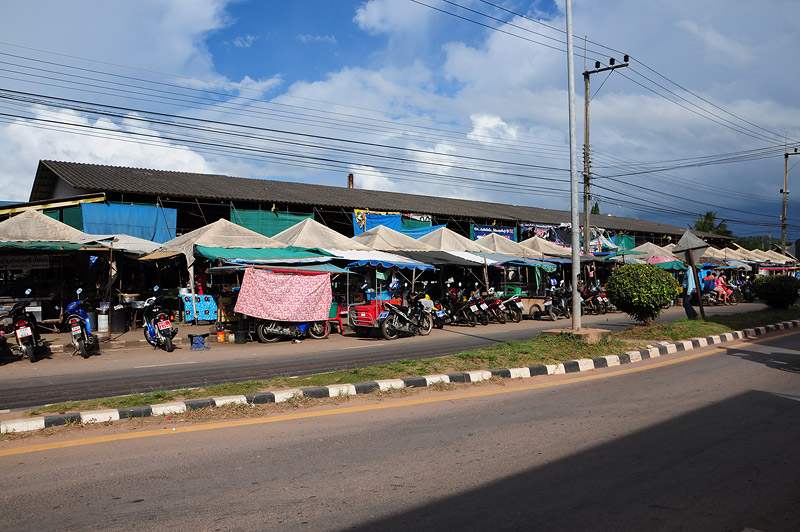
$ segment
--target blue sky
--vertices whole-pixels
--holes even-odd
[[[50,159],[224,174],[344,186],[348,172],[356,175],[356,187],[475,199],[569,210],[569,159],[564,1],[485,0],[298,0],[287,2],[244,0],[143,0],[134,2],[32,0],[9,4],[0,23],[0,88],[47,96],[36,104],[5,96],[0,102],[0,199],[26,201],[38,160]],[[603,213],[686,225],[707,211],[715,211],[739,234],[779,234],[784,137],[793,145],[800,137],[800,112],[794,91],[800,74],[789,66],[800,39],[800,29],[790,16],[792,0],[779,0],[767,11],[750,2],[674,0],[665,4],[630,0],[575,0],[573,4],[579,144],[582,130],[583,38],[588,35],[590,61],[630,53],[631,67],[592,77],[591,146],[596,195]],[[800,202],[789,198],[790,238],[800,236]],[[53,100],[55,96],[88,102],[71,110]],[[94,107],[102,103],[133,110],[116,115]],[[188,129],[188,116],[207,129],[213,120],[217,131]],[[173,125],[161,124],[153,112],[170,114]],[[476,24],[437,9],[482,22]],[[800,168],[791,168],[790,186]]]

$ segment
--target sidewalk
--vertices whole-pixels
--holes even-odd
[[[150,346],[144,338],[144,328],[139,328],[121,333],[110,333],[106,332],[96,333],[100,342],[100,350],[141,348]],[[190,346],[189,335],[199,335],[208,334],[208,342],[217,342],[217,330],[215,324],[205,325],[194,325],[182,323],[177,323],[178,332],[172,342],[177,346]],[[70,332],[51,333],[45,332],[42,335],[46,348],[52,353],[72,353],[73,349]]]

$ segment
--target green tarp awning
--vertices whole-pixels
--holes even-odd
[[[304,248],[295,247],[279,248],[228,248],[196,246],[195,252],[204,257],[213,260],[217,259],[228,260],[257,261],[311,262],[328,260],[332,255],[324,251],[316,249],[312,250]]]
[[[71,250],[78,250],[86,247],[86,244],[78,244],[61,241],[2,241],[0,244],[0,249],[36,250],[51,251],[57,251],[62,250],[66,251]]]

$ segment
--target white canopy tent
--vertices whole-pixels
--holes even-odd
[[[370,248],[383,251],[435,251],[433,247],[421,241],[382,225],[377,225],[371,229],[353,237],[351,240],[364,245]]]
[[[317,222],[310,217],[274,235],[273,239],[285,245],[307,248],[317,248],[327,250],[372,250],[370,246],[347,237]]]
[[[520,242],[520,244],[540,253],[544,256],[571,258],[571,248],[559,246],[559,245],[544,239],[538,236],[535,236]]]
[[[0,223],[0,241],[17,241],[22,242],[26,241],[55,242],[59,241],[79,243],[89,235],[81,231],[48,216],[37,210],[27,210]]]
[[[490,233],[476,240],[475,242],[493,252],[508,255],[526,258],[535,258],[539,259],[543,258],[543,254],[509,239],[494,233]]]
[[[492,252],[490,250],[465,237],[464,237],[445,227],[442,227],[417,239],[437,250],[446,251],[471,252]]]

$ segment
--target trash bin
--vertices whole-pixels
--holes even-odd
[[[87,314],[90,327],[93,332],[97,332],[98,330],[98,315],[96,311],[88,311]]]
[[[109,329],[109,317],[106,311],[101,311],[98,317],[98,323],[97,332],[104,333],[108,333]]]
[[[109,310],[109,322],[110,332],[114,334],[120,334],[126,332],[126,308],[122,305],[118,305]]]
[[[236,331],[234,334],[234,342],[237,344],[243,344],[247,342],[248,336],[248,332],[246,331]]]

